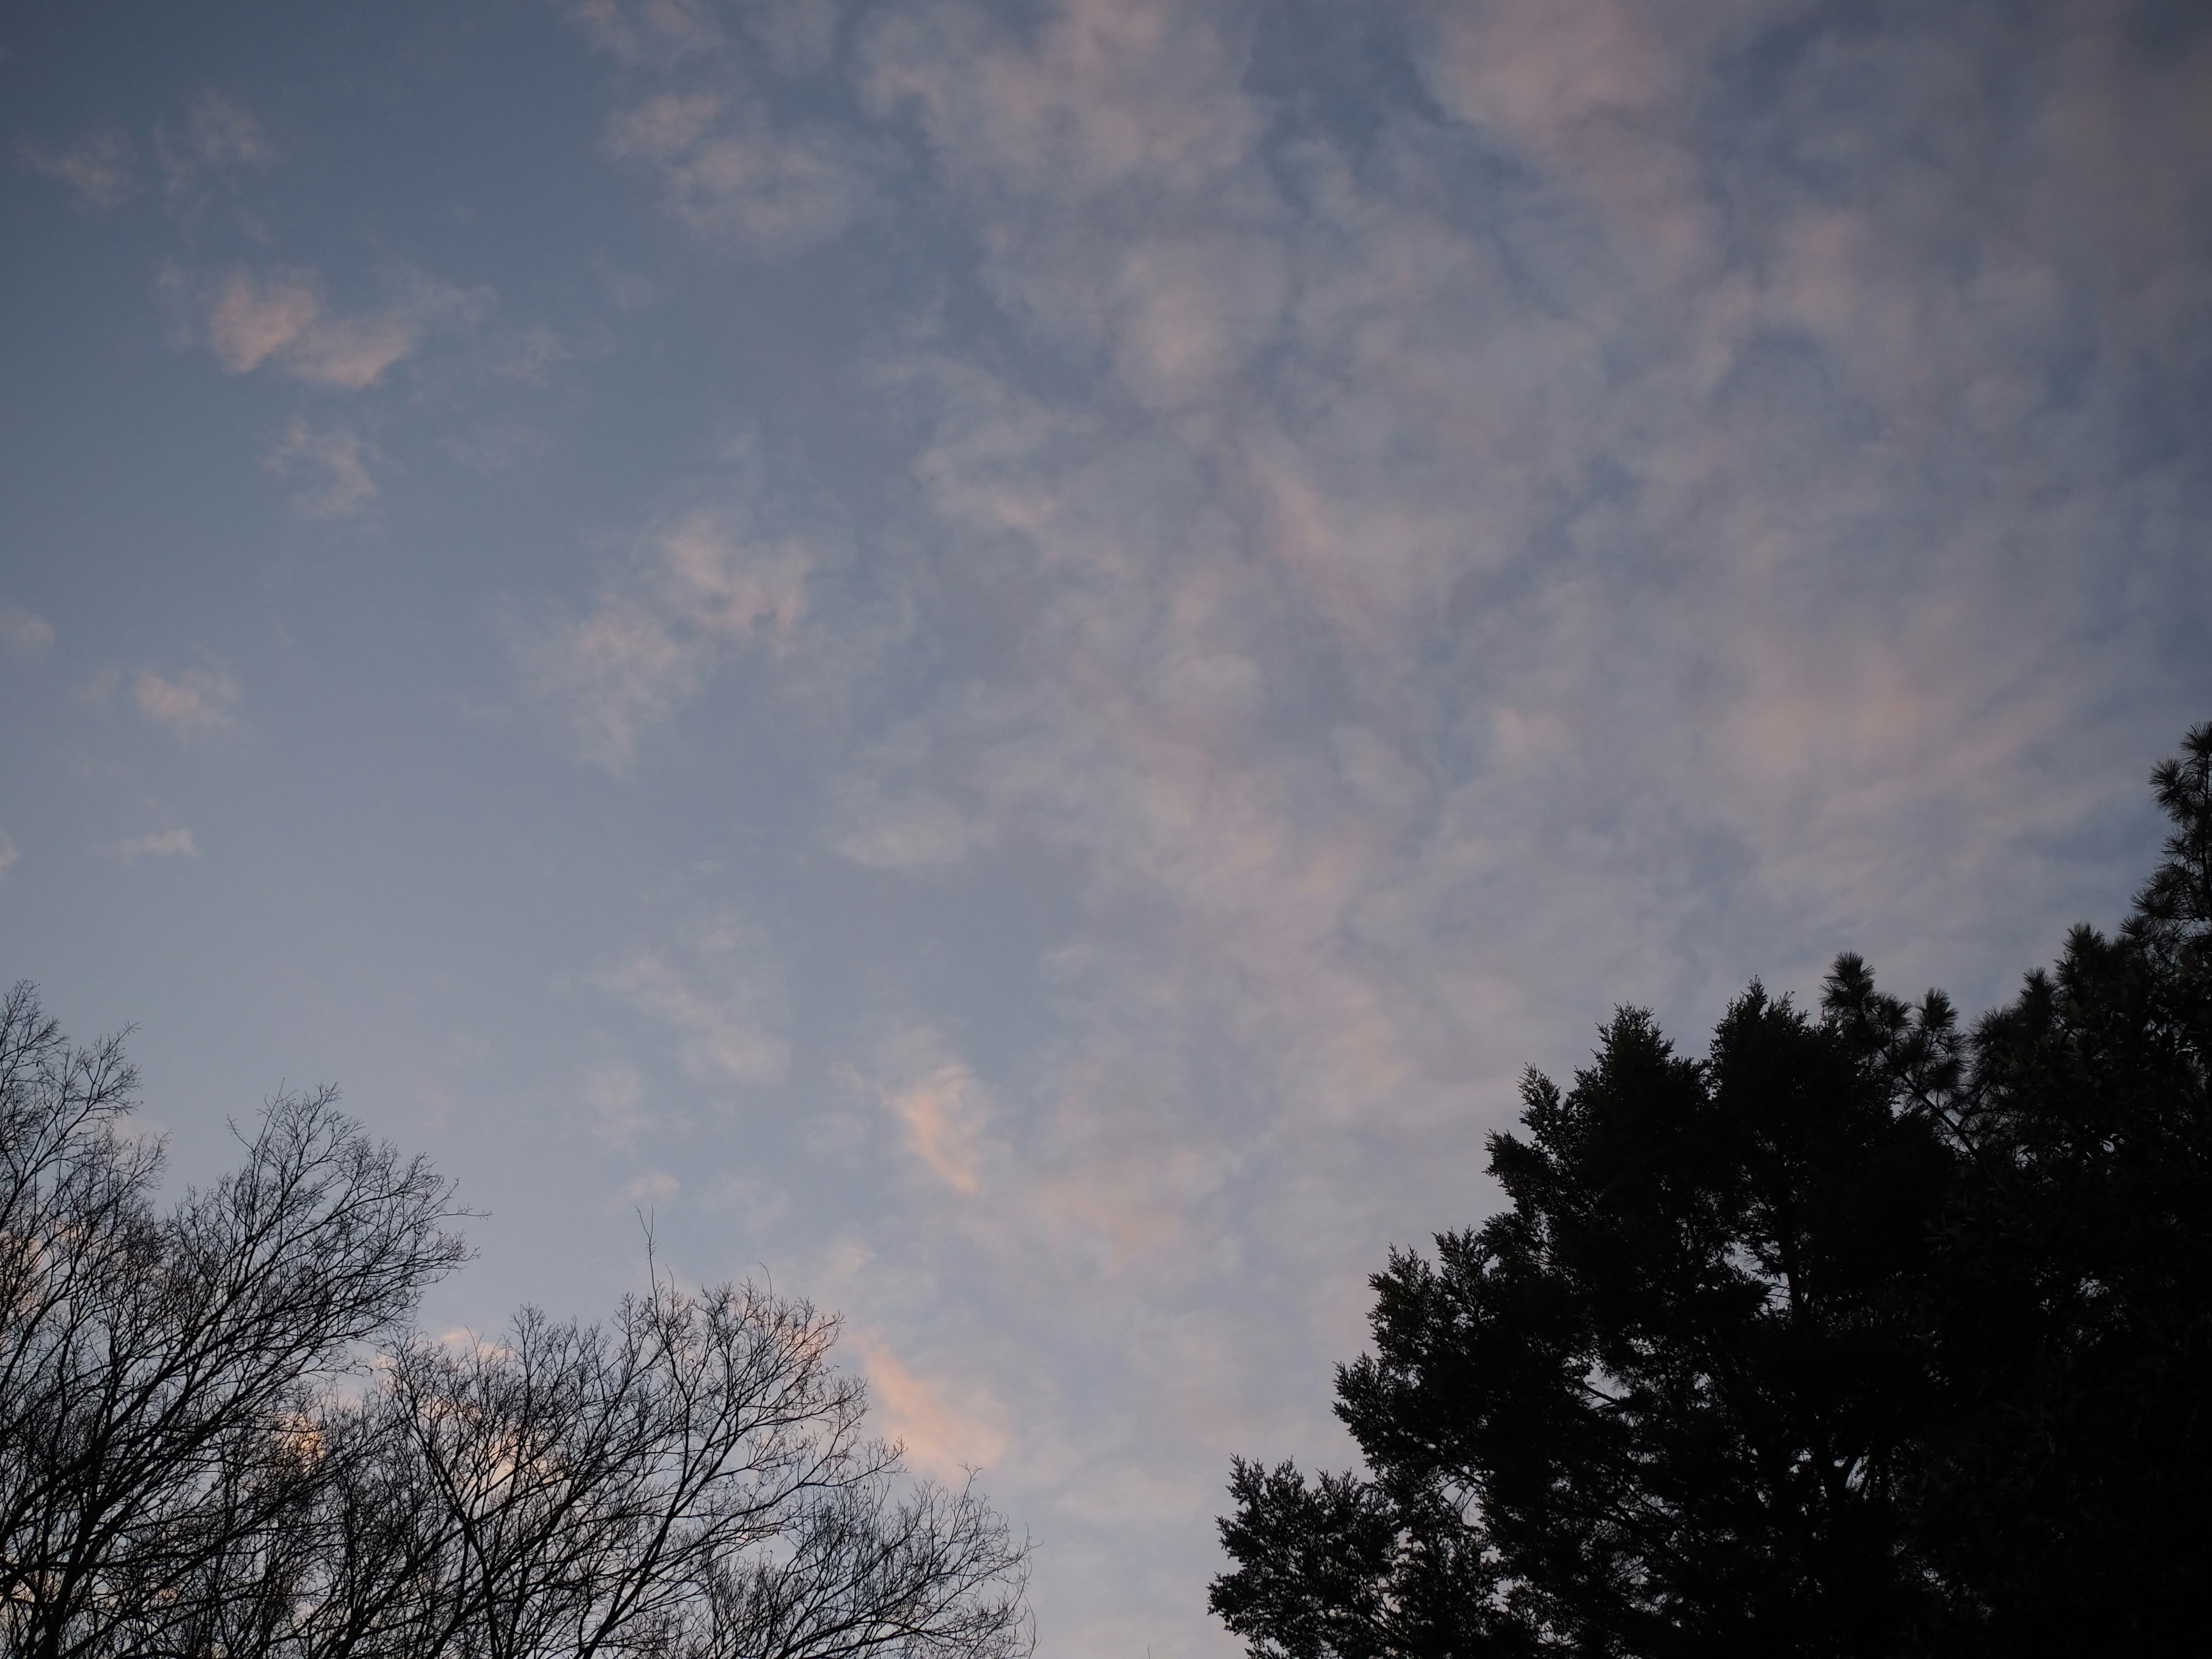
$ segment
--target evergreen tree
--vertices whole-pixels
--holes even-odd
[[[1863,962],[1838,958],[1816,1019],[1753,987],[1726,1012],[1703,1060],[1677,1055],[1645,1012],[1623,1011],[1569,1091],[1530,1074],[1521,1133],[1492,1138],[1491,1167],[1509,1202],[1482,1228],[1437,1237],[1434,1259],[1398,1251],[1375,1280],[1374,1352],[1339,1370],[1338,1406],[1367,1470],[1320,1477],[1237,1462],[1212,1607],[1258,1659],[1396,1659],[1430,1655],[1931,1654],[2183,1647],[2208,1553],[2206,1364],[2212,1345],[2212,1133],[2206,1085],[2212,1017],[2212,725],[2154,775],[2175,833],[2118,938],[2077,928],[2054,973],[2031,975],[2018,999],[1966,1034],[1939,992],[1911,1007],[1879,991]]]

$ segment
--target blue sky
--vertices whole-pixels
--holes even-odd
[[[1483,1137],[1510,1121],[1521,1068],[1571,1069],[1615,1003],[1650,1005],[1689,1044],[1749,978],[1804,995],[1838,950],[1863,951],[1893,989],[1992,1001],[2076,919],[2112,920],[2156,847],[2142,775],[2212,703],[2212,15],[2186,5],[1517,0],[1395,5],[925,0],[485,0],[475,4],[19,8],[0,42],[0,963],[82,1036],[127,1024],[180,1181],[221,1166],[223,1125],[283,1085],[336,1081],[357,1115],[459,1178],[482,1258],[425,1310],[433,1328],[495,1326],[518,1301],[595,1313],[642,1274],[641,1211],[665,1258],[700,1280],[760,1273],[846,1313],[845,1352],[923,1471],[969,1466],[1036,1542],[1039,1635],[1054,1656],[1227,1654],[1202,1612],[1229,1455],[1347,1460],[1326,1405],[1385,1249],[1484,1215]]]

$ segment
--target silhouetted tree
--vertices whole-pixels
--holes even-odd
[[[463,1260],[450,1188],[425,1165],[368,1140],[325,1093],[276,1099],[247,1142],[244,1168],[165,1214],[154,1206],[161,1149],[125,1132],[135,1078],[116,1042],[73,1048],[21,985],[0,1006],[0,1643],[40,1659],[569,1659],[651,1654],[677,1659],[1019,1659],[1030,1640],[1023,1595],[1026,1552],[975,1491],[902,1481],[897,1449],[863,1435],[864,1390],[830,1365],[836,1322],[803,1303],[732,1285],[695,1295],[659,1278],[605,1328],[559,1323],[526,1309],[500,1342],[456,1347],[407,1331],[422,1288]]]
[[[1366,1472],[1320,1477],[1237,1462],[1212,1607],[1261,1659],[1466,1655],[1882,1654],[2185,1650],[2197,1624],[2194,1588],[2211,1546],[2205,1378],[2212,1349],[2212,1124],[2206,1085],[2212,1047],[2212,726],[2154,775],[2176,832],[2118,939],[2077,929],[2054,974],[2032,974],[2018,1000],[1965,1034],[1940,993],[1911,1007],[1880,992],[1858,958],[1839,957],[1816,1020],[1753,988],[1724,1016],[1704,1060],[1676,1055],[1644,1012],[1621,1012],[1571,1091],[1529,1075],[1521,1134],[1493,1137],[1491,1166],[1509,1202],[1481,1229],[1439,1236],[1434,1260],[1398,1251],[1375,1280],[1374,1352],[1339,1370],[1337,1409],[1362,1450]]]
[[[13,1650],[50,1659],[93,1650],[124,1622],[161,1622],[216,1563],[275,1518],[299,1468],[286,1436],[311,1411],[315,1389],[346,1370],[358,1344],[392,1330],[410,1314],[423,1285],[462,1259],[447,1184],[424,1165],[366,1139],[325,1093],[276,1099],[246,1145],[245,1166],[164,1215],[153,1206],[160,1146],[127,1136],[119,1123],[136,1079],[115,1042],[74,1049],[21,985],[0,1006],[0,1607]]]

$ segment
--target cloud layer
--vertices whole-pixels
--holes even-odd
[[[0,308],[4,680],[5,925],[33,970],[105,989],[84,1029],[145,1021],[148,1076],[181,1079],[177,1146],[283,1076],[335,1076],[380,1132],[428,1150],[488,1212],[481,1274],[429,1316],[494,1327],[512,1299],[586,1311],[635,1279],[640,1211],[664,1267],[705,1279],[761,1272],[848,1315],[848,1353],[921,1469],[967,1468],[1038,1540],[1036,1610],[1055,1654],[1228,1653],[1202,1611],[1228,1456],[1348,1458],[1326,1401],[1386,1248],[1485,1214],[1484,1137],[1509,1119],[1522,1066],[1571,1067],[1613,1003],[1647,1003],[1688,1042],[1752,975],[1802,994],[1839,948],[1865,951],[1894,988],[1994,998],[2077,916],[2109,917],[2149,844],[2140,774],[2212,696],[2203,525],[2212,520],[2212,31],[2152,0],[1822,5],[1806,0],[581,0],[466,22],[303,8],[250,32],[179,27],[119,82],[106,31],[64,9],[10,111],[11,306]]]
[[[972,1308],[970,1387],[1001,1364],[1024,1378],[1012,1478],[1106,1539],[1202,1511],[1231,1446],[1268,1455],[1264,1355],[1317,1328],[1344,1341],[1352,1250],[1473,1217],[1467,1178],[1407,1182],[1404,1158],[1441,1152],[1464,1173],[1526,1060],[1559,1061],[1616,998],[1703,1013],[1753,971],[1800,985],[1850,944],[1932,975],[1969,960],[1932,917],[1975,918],[2113,794],[2112,718],[2171,683],[2133,649],[2201,471],[2111,441],[2208,314],[2203,179],[2212,43],[2153,51],[2113,9],[1966,8],[1853,30],[1808,6],[1497,3],[1348,20],[1310,9],[1067,0],[1018,24],[962,3],[808,9],[791,46],[744,52],[753,14],[593,6],[589,27],[626,77],[606,143],[653,173],[679,223],[742,257],[916,234],[871,224],[902,200],[958,232],[933,281],[1005,318],[1026,360],[920,312],[884,331],[875,372],[920,423],[907,477],[928,575],[902,580],[918,677],[855,650],[857,723],[833,752],[820,833],[833,854],[896,880],[960,883],[976,861],[1043,858],[1066,874],[1074,921],[1036,959],[1053,1024],[998,1078],[945,1044],[888,1071],[855,1066],[915,1174],[900,1224],[986,1278]],[[590,758],[626,763],[638,731],[705,701],[732,641],[787,614],[749,574],[741,629],[716,630],[665,552],[564,639],[569,670],[539,678]],[[1274,1320],[1239,1312],[1267,1256],[1317,1289]],[[1088,1651],[1134,1634],[1052,1569]],[[1067,1310],[1125,1339],[1087,1387]],[[1153,1400],[1128,1435],[1095,1417],[1103,1396]],[[817,596],[806,626],[829,639],[849,619]],[[1174,1562],[1159,1583],[1194,1598],[1203,1568]]]

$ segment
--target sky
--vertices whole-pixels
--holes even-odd
[[[1523,1067],[1571,1073],[1616,1005],[1650,1006],[1687,1050],[1752,979],[1806,1000],[1838,951],[1862,951],[1890,990],[1990,1006],[2081,920],[2112,924],[2156,854],[2146,772],[2212,703],[2212,9],[2181,3],[1765,0],[507,0],[178,6],[121,0],[0,15],[0,964],[81,1037],[125,1028],[179,1187],[226,1166],[226,1130],[280,1089],[336,1083],[356,1116],[457,1179],[479,1259],[425,1304],[428,1328],[495,1330],[518,1304],[599,1316],[658,1260],[698,1283],[750,1276],[843,1313],[842,1352],[919,1473],[981,1484],[1033,1543],[1039,1650],[1070,1659],[1228,1659],[1204,1606],[1231,1456],[1351,1463],[1328,1405],[1387,1252],[1490,1213],[1484,1139],[1512,1122]]]

